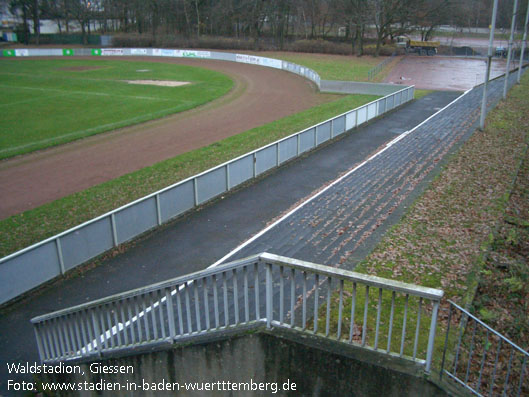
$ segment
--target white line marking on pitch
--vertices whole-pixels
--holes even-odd
[[[39,91],[48,92],[58,92],[62,93],[66,95],[70,94],[73,95],[86,95],[99,96],[110,97],[125,98],[140,99],[160,101],[169,101],[171,99],[154,97],[144,96],[125,95],[105,93],[85,91],[79,91],[65,90],[49,88],[36,87],[22,86],[17,86],[1,84],[0,87],[6,88],[17,89],[21,89]]]

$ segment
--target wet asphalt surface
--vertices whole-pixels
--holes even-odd
[[[6,393],[8,379],[30,379],[26,376],[15,377],[7,373],[6,363],[39,361],[30,319],[38,315],[182,275],[205,268],[263,229],[272,220],[355,166],[396,136],[412,128],[460,95],[454,92],[435,92],[388,115],[346,135],[341,139],[282,167],[278,170],[252,184],[183,217],[131,244],[124,253],[104,259],[98,266],[76,277],[60,281],[3,311],[0,317],[0,393]],[[370,161],[277,225],[271,230],[226,260],[232,260],[265,251],[318,263],[350,269],[369,252],[389,226],[398,221],[406,207],[423,189],[442,159],[474,131],[479,115],[479,107],[482,91],[478,88]],[[493,107],[501,95],[503,80],[492,82],[489,105]]]
[[[390,72],[384,81],[409,85],[415,85],[416,88],[421,89],[448,90],[465,91],[484,81],[486,69],[486,60],[482,59],[435,56],[422,56],[410,55],[404,57]],[[495,78],[505,73],[506,61],[502,59],[493,59],[491,66],[491,74],[490,78]]]

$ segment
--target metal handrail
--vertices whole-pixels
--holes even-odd
[[[321,275],[333,277],[354,282],[358,282],[378,288],[386,288],[428,299],[441,299],[445,293],[441,290],[435,289],[364,274],[286,257],[265,252],[260,254],[250,256],[246,258],[202,270],[164,281],[113,295],[71,307],[35,317],[30,322],[35,323],[72,313],[77,311],[94,307],[118,300],[149,293],[154,291],[186,283],[190,281],[237,268],[263,260],[273,264],[285,266],[303,271],[315,271]]]
[[[457,384],[476,395],[494,395],[495,386],[501,390],[501,395],[512,395],[521,396],[523,386],[529,390],[529,377],[527,375],[527,367],[529,360],[529,352],[523,349],[512,341],[489,326],[468,311],[449,299],[449,305],[448,322],[445,337],[444,347],[439,375],[441,380],[445,374]],[[451,364],[447,365],[447,354],[451,343],[450,336],[452,325],[453,312],[461,313],[460,322],[453,336],[457,342],[453,347],[453,352],[449,353],[453,359]],[[484,370],[486,363],[493,368],[492,372]],[[496,336],[497,342],[493,343]],[[519,373],[515,374],[518,368]]]
[[[428,299],[435,300],[441,300],[444,294],[442,290],[426,287],[419,286],[412,284],[384,278],[327,266],[304,261],[268,253],[263,253],[258,256],[267,262],[279,265],[285,265],[289,267],[301,270],[309,270],[316,271],[321,275],[337,278],[354,282],[359,282],[377,288],[386,288]]]
[[[267,327],[287,327],[318,334],[319,294],[326,293],[325,335],[330,336],[330,310],[337,310],[339,320],[336,331],[336,339],[385,354],[394,355],[425,365],[426,372],[430,371],[439,303],[443,295],[442,291],[320,265],[266,253],[262,253],[240,260],[148,286],[33,318],[34,327],[40,357],[43,362],[52,362],[90,357],[112,351],[175,341],[256,322],[266,322]],[[391,345],[397,294],[406,303],[401,343],[392,349]],[[342,321],[346,300],[344,290],[349,286],[353,289],[349,338],[342,336]],[[413,339],[413,355],[404,354],[406,334],[406,314],[412,322],[413,299],[418,301],[416,316],[415,334],[408,332],[408,339]],[[378,299],[375,332],[367,327],[370,294],[370,287],[378,291]],[[420,333],[423,299],[432,302],[430,327],[427,341]],[[391,293],[391,314],[389,323],[381,323],[382,297],[384,292]],[[355,322],[355,301],[360,311],[361,294],[357,294],[357,287],[365,289],[365,301],[362,321]],[[339,307],[331,307],[331,291],[339,289]],[[353,340],[353,330],[358,328],[362,322],[362,343]],[[428,346],[424,358],[418,350],[419,344]],[[387,346],[380,347],[379,340],[387,334]],[[248,287],[252,283],[253,291]]]
[[[113,295],[71,307],[35,317],[30,320],[33,324],[79,311],[103,305],[117,300],[124,299],[149,293],[158,290],[180,285],[196,279],[210,276],[218,273],[236,268],[259,261],[260,255],[254,255],[247,258],[192,273],[146,286]]]
[[[492,328],[463,308],[454,302],[450,300],[447,301],[451,304],[451,305],[455,307],[465,314],[470,317],[479,324],[484,327],[489,331],[505,341],[511,345],[521,353],[528,356],[529,358],[529,352],[523,349],[509,339],[504,336]]]

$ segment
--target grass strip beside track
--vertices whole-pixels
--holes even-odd
[[[241,155],[346,111],[376,99],[376,96],[362,95],[349,95],[332,102],[319,105],[299,113],[247,131],[202,148],[186,153],[77,193],[0,221],[0,257],[16,251],[75,226],[134,200]]]
[[[275,52],[269,52],[255,53],[256,55],[275,58],[298,64],[310,68],[318,73],[322,79],[329,80],[360,81],[368,81],[368,71],[383,61],[386,57],[372,57],[368,56],[362,57],[339,55],[319,54],[294,53],[288,52]]]
[[[437,333],[435,359],[441,359],[448,311],[446,299],[450,299],[464,306],[472,301],[482,273],[487,277],[494,273],[485,267],[484,254],[495,243],[494,230],[503,219],[512,187],[512,182],[527,152],[529,141],[529,74],[525,73],[521,86],[511,88],[507,101],[502,102],[488,116],[485,132],[476,132],[452,157],[429,187],[408,210],[402,220],[389,231],[369,256],[356,267],[355,271],[428,287],[443,289],[445,293],[439,316],[441,326]],[[495,294],[496,301],[487,305],[486,315],[494,319],[511,319],[503,325],[498,320],[496,325],[500,331],[508,334],[521,346],[527,346],[527,320],[529,313],[525,312],[523,319],[509,317],[502,313],[512,300],[511,293],[522,299],[519,294],[527,294],[528,288],[523,284],[528,272],[517,274],[513,265],[510,270],[506,271],[503,294]],[[392,298],[388,293],[382,300],[381,325],[379,346],[385,348],[387,341],[389,310]],[[403,301],[396,301],[392,346],[399,346],[403,313]],[[372,337],[376,316],[377,291],[371,291],[368,321],[368,338]],[[408,319],[405,355],[409,354],[415,334],[416,317]],[[421,319],[421,339],[425,342],[429,330],[430,310]],[[357,293],[356,310],[361,315],[364,303],[363,290]],[[510,330],[504,325],[524,323],[525,333],[518,330]],[[337,313],[338,293],[332,296],[333,314]],[[332,317],[331,333],[336,332],[338,321],[337,315]],[[343,313],[351,313],[351,299],[345,302]],[[344,315],[342,330],[348,331],[348,322],[351,318]],[[320,307],[319,318],[324,320],[326,306]],[[506,245],[521,244],[519,235]],[[425,344],[419,346],[419,350],[423,355],[426,348]],[[352,296],[349,289],[344,296]],[[324,324],[320,321],[320,329],[324,329]]]
[[[414,99],[419,99],[433,92],[436,92],[433,90],[428,90],[420,89],[416,89],[414,92]]]
[[[221,73],[196,67],[161,63],[106,60],[56,59],[52,60],[3,59],[0,63],[0,110],[2,114],[2,130],[0,134],[0,159],[5,158],[64,143],[114,129],[143,122],[187,110],[211,101],[229,92],[233,85],[233,81]],[[192,83],[180,87],[128,84],[127,80],[163,80],[187,82]]]

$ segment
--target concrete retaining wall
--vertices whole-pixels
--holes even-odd
[[[420,368],[413,363],[371,352],[318,336],[307,336],[294,330],[260,329],[213,340],[205,340],[184,346],[174,347],[156,352],[149,352],[133,355],[80,364],[84,375],[48,375],[44,380],[82,383],[86,381],[102,387],[111,383],[129,387],[129,391],[113,391],[113,395],[130,395],[130,385],[141,385],[140,395],[157,395],[160,391],[152,391],[154,387],[170,384],[214,382],[232,382],[255,389],[259,383],[269,390],[233,393],[213,391],[191,392],[180,389],[178,395],[281,395],[390,396],[447,396],[445,392],[426,380]],[[97,374],[90,371],[101,367],[101,365],[124,366],[130,372],[125,374]],[[80,393],[76,390],[75,395],[97,395],[97,391]]]

